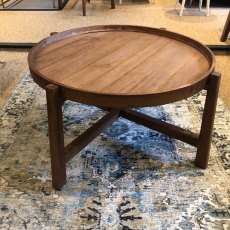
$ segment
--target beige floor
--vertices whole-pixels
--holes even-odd
[[[133,2],[123,0],[123,5],[117,4],[114,10],[110,9],[110,5],[109,1],[92,0],[90,4],[87,4],[87,17],[82,17],[81,2],[70,0],[65,9],[61,11],[29,11],[25,12],[21,11],[12,11],[0,12],[0,19],[2,23],[0,25],[0,42],[37,42],[46,37],[52,32],[57,31],[57,32],[77,27],[104,24],[124,24],[148,26],[158,28],[163,27],[169,30],[189,36],[205,44],[226,44],[230,44],[230,38],[225,43],[221,43],[219,40],[229,9],[219,8],[211,9],[211,15],[205,18],[205,9],[201,12],[196,9],[186,9],[183,17],[178,17],[178,11],[174,10],[175,0],[157,0],[156,4],[138,1]],[[3,105],[12,90],[21,78],[24,76],[28,69],[27,62],[27,50],[22,50],[18,51],[0,50],[0,72],[1,96],[0,105]],[[230,108],[230,56],[216,56],[217,62],[216,70],[222,73],[222,80],[220,92],[220,96]]]

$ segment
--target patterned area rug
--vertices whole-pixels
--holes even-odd
[[[67,166],[68,181],[61,191],[54,191],[51,186],[51,177],[45,92],[35,84],[28,74],[19,85],[0,114],[0,128],[1,132],[0,151],[0,229],[80,229],[123,230],[196,229],[221,229],[230,230],[230,113],[221,100],[218,101],[209,166],[207,170],[201,170],[193,165],[196,152],[196,148],[170,138],[121,118],[70,161]],[[144,113],[194,131],[199,130],[205,95],[204,91],[190,99],[164,106],[137,109]],[[105,112],[97,108],[67,101],[64,106],[64,128],[66,141],[69,142],[102,116]]]

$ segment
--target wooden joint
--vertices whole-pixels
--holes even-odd
[[[216,81],[219,82],[221,78],[221,74],[218,72],[212,72],[214,73],[210,73],[212,74],[210,75],[207,83],[204,88],[204,90],[209,90],[210,86],[210,81],[211,83],[214,79],[218,80]]]
[[[58,88],[60,88],[56,85],[52,84],[49,84],[44,87],[48,90],[52,90],[50,91],[55,90]]]
[[[63,103],[64,103],[66,99],[63,97],[59,86],[54,84],[49,84],[45,86],[45,88],[48,94],[50,92],[56,92],[54,91],[58,92],[59,98],[60,103],[63,105]]]

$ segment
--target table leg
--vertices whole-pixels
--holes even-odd
[[[57,190],[60,190],[62,186],[66,183],[66,163],[64,151],[64,141],[63,128],[62,107],[63,101],[61,96],[59,87],[55,85],[51,84],[46,86],[47,106],[48,115],[49,133],[50,147],[51,159],[52,181],[53,188]]]
[[[211,140],[213,128],[214,121],[216,108],[217,101],[221,75],[218,73],[213,73],[210,77],[208,84],[207,90],[207,94],[204,107],[204,111],[202,121],[200,133],[198,141],[196,158],[195,163],[195,165],[203,169],[207,168],[210,149],[211,144]]]

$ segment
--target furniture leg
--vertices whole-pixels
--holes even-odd
[[[201,11],[202,10],[202,6],[203,0],[199,0],[199,10]]]
[[[61,96],[59,87],[55,85],[51,84],[46,86],[47,106],[48,115],[49,133],[50,147],[51,159],[52,181],[53,188],[57,190],[60,190],[62,186],[66,183],[66,165],[64,149],[64,141],[63,128],[62,107],[63,101]]]
[[[185,0],[182,0],[182,2],[180,10],[179,16],[182,16],[185,4]]]
[[[58,0],[58,9],[60,10],[62,7],[62,0]]]
[[[111,0],[111,8],[114,9],[115,9],[115,0]]]
[[[217,101],[220,82],[221,76],[219,73],[213,73],[210,77],[207,88],[207,93],[204,107],[204,111],[202,121],[200,133],[198,141],[197,152],[195,161],[195,165],[203,169],[207,168],[210,149],[211,144],[211,140],[215,115]]]
[[[83,16],[86,16],[86,0],[82,0],[82,4]]]
[[[210,0],[206,0],[206,16],[209,16],[210,12]]]
[[[220,40],[222,42],[226,41],[229,33],[230,31],[230,10],[224,27]]]

